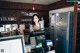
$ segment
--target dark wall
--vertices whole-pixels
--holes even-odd
[[[49,9],[50,10],[62,8],[73,6],[74,6],[74,3],[70,2],[67,2],[66,0],[63,0],[56,2],[48,5]]]
[[[76,42],[76,53],[79,53],[80,51],[80,10],[78,13],[77,24],[77,31]]]
[[[21,9],[32,10],[32,4],[26,3],[13,2],[6,2],[2,1],[4,2],[0,1],[0,8],[13,9]],[[47,10],[47,5],[44,5],[36,4],[34,5],[36,10]]]

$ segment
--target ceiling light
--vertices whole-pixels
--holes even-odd
[[[33,5],[32,9],[35,10],[34,4],[35,0],[33,0]]]
[[[34,4],[33,6],[33,10],[35,10]]]

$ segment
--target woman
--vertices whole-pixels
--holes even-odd
[[[42,28],[40,23],[38,22],[42,19],[41,18],[38,14],[34,14],[32,17],[32,24],[30,26],[30,33],[32,31],[41,30]]]
[[[32,24],[30,26],[30,31],[31,33],[30,34],[31,38],[30,36],[31,47],[33,50],[34,51],[36,52],[34,53],[42,53],[40,52],[41,50],[42,49],[34,50],[35,47],[40,46],[41,48],[42,42],[43,39],[41,39],[45,36],[44,35],[40,35],[38,36],[37,34],[37,37],[34,33],[37,32],[42,32],[37,30],[42,30],[41,23],[40,24],[41,18],[38,14],[34,14],[32,17]],[[32,35],[34,34],[34,36]],[[35,31],[36,32],[34,32],[34,31]],[[39,50],[40,50],[40,51],[39,52]]]

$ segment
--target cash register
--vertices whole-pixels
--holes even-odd
[[[45,31],[41,30],[37,30],[39,31],[34,31],[30,33],[30,39],[31,49],[35,51],[35,53],[42,53],[43,52],[42,45],[42,44],[45,40]]]

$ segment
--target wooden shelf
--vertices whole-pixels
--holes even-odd
[[[1,24],[17,24],[19,22],[15,21],[0,21]]]

